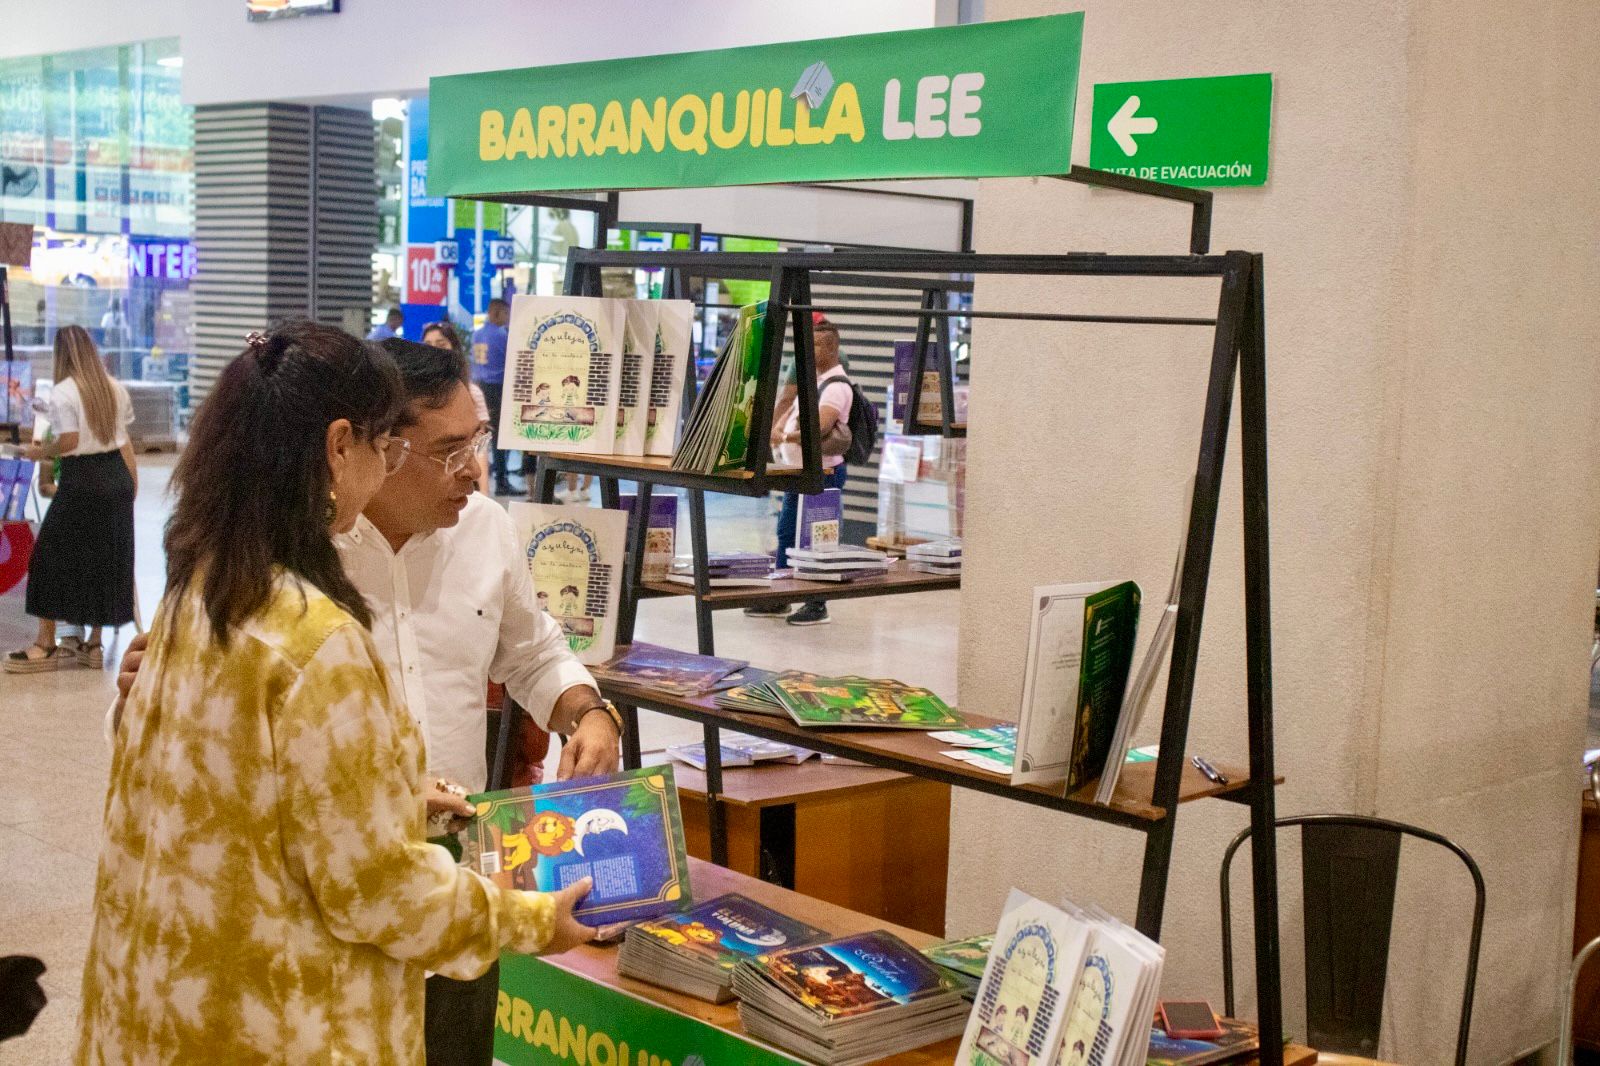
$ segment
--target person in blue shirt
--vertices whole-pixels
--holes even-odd
[[[495,491],[496,495],[515,495],[523,491],[512,486],[509,475],[507,453],[497,447],[508,338],[509,305],[504,299],[490,299],[487,309],[487,322],[473,332],[471,347],[472,377],[482,391],[488,406],[491,435],[490,443]]]
[[[374,327],[367,336],[366,340],[378,342],[399,336],[404,319],[402,311],[398,308],[391,308],[387,313],[384,323]]]

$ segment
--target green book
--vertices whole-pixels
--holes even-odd
[[[824,677],[798,678],[780,677],[768,683],[768,688],[798,725],[822,727],[848,727],[852,726],[933,730],[965,726],[965,721],[933,693],[892,681],[845,677]]]
[[[712,472],[720,473],[744,468],[748,459],[751,442],[750,435],[766,325],[766,300],[757,305],[741,309],[741,324],[745,330],[731,367],[735,372],[731,385],[731,406],[723,432],[720,451]]]
[[[924,954],[930,961],[943,968],[980,979],[984,973],[994,940],[993,933],[940,942],[922,949]]]
[[[1036,587],[1033,591],[1032,616],[1012,780],[1014,784],[1032,783],[1050,786],[1068,794],[1101,775],[1112,747],[1134,652],[1141,596],[1138,584],[1126,581]]]

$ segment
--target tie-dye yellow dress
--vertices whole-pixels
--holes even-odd
[[[482,974],[503,948],[534,953],[549,941],[555,916],[550,896],[499,889],[424,841],[424,743],[410,715],[396,703],[367,631],[321,592],[290,577],[280,577],[270,605],[218,646],[197,596],[165,603],[116,737],[96,891],[94,926],[84,977],[79,1063],[117,1066],[272,1063],[421,1064],[424,969],[463,979]]]

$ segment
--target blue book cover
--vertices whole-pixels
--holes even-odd
[[[774,911],[742,895],[726,894],[684,912],[634,926],[628,936],[647,935],[661,941],[676,952],[731,972],[737,962],[760,954],[804,945],[825,939],[826,932]]]
[[[678,796],[671,766],[656,766],[602,776],[534,785],[468,797],[478,812],[463,834],[463,860],[500,887],[548,892],[558,890],[586,876],[594,878],[593,890],[573,911],[578,920],[592,927],[656,917],[681,909],[692,900]]]
[[[830,487],[819,494],[799,496],[799,508],[796,532],[795,549],[825,551],[839,546],[843,517],[842,490]]]
[[[27,501],[36,464],[26,460],[14,459],[0,459],[0,519],[11,521],[21,521],[25,519]]]
[[[907,1004],[950,991],[937,969],[912,947],[886,931],[873,931],[824,943],[761,956],[752,963],[790,997],[828,1019],[850,1017]]]

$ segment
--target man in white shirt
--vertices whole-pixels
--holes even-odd
[[[472,490],[481,473],[484,426],[469,395],[467,363],[458,353],[393,338],[382,343],[399,365],[408,396],[408,409],[393,431],[410,443],[408,460],[384,483],[350,533],[337,539],[345,570],[372,608],[374,640],[394,682],[425,734],[429,774],[479,792],[487,783],[485,689],[493,678],[545,728],[566,735],[557,774],[563,778],[616,771],[619,763],[619,722],[600,698],[592,677],[569,650],[559,625],[537,605],[529,571],[509,515],[497,502]],[[437,975],[428,978],[424,1021],[428,1065],[491,1063],[499,967],[475,981],[459,982]]]

